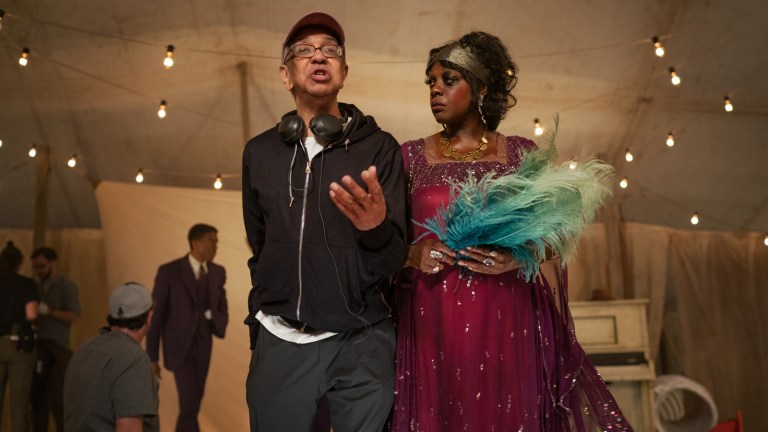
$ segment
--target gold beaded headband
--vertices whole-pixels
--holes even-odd
[[[436,61],[448,61],[467,70],[481,80],[484,84],[488,84],[489,78],[487,69],[475,59],[471,52],[461,46],[457,41],[446,46],[437,53],[428,66],[427,69],[431,68]]]

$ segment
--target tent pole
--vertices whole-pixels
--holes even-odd
[[[33,247],[37,248],[45,245],[48,220],[48,202],[49,180],[51,168],[50,153],[50,148],[47,146],[41,146],[38,151],[37,160],[38,158],[36,181],[33,234]]]
[[[241,61],[237,66],[240,72],[241,102],[241,116],[243,136],[243,142],[245,143],[251,138],[250,127],[249,101],[248,96],[248,66],[245,61]]]

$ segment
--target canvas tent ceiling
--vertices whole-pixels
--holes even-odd
[[[358,105],[401,141],[428,135],[439,128],[430,115],[423,77],[425,56],[429,49],[476,28],[502,37],[521,68],[517,105],[498,129],[503,133],[531,136],[534,117],[551,127],[553,114],[561,114],[560,159],[600,156],[615,165],[618,176],[630,178],[630,188],[617,191],[611,205],[625,221],[691,228],[689,218],[695,210],[702,216],[698,229],[768,232],[768,175],[763,167],[768,159],[768,31],[768,5],[760,0],[662,1],[617,2],[608,0],[565,2],[553,0],[487,1],[336,1],[330,2],[202,1],[10,1],[0,1],[5,14],[0,35],[0,195],[6,206],[0,217],[0,226],[30,228],[33,218],[36,163],[25,154],[32,144],[51,149],[49,224],[53,227],[98,227],[100,222],[92,185],[102,180],[130,182],[142,167],[148,184],[209,188],[218,172],[223,175],[225,189],[239,189],[240,155],[246,133],[253,135],[273,125],[293,104],[277,75],[280,44],[288,28],[303,14],[320,8],[336,16],[345,28],[350,74],[340,100]],[[176,65],[166,72],[161,65],[167,44],[174,44]],[[649,39],[658,34],[667,50],[664,58],[654,57]],[[31,49],[29,66],[22,68],[16,63],[23,47]],[[168,116],[161,121],[156,114],[160,99],[168,100]],[[684,83],[674,88],[667,68],[674,66]],[[723,109],[723,96],[730,95],[736,110],[727,114]],[[663,144],[670,130],[677,136],[672,149]],[[72,153],[80,158],[75,170],[65,165]],[[243,89],[247,92],[248,113],[243,121]],[[631,164],[623,160],[628,147],[636,157]]]

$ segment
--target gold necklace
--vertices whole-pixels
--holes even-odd
[[[440,143],[444,148],[442,152],[444,156],[452,158],[452,159],[467,162],[479,159],[484,155],[484,153],[488,146],[487,145],[486,131],[484,131],[482,136],[475,149],[468,153],[464,154],[458,152],[453,149],[450,140],[444,130],[440,139]]]

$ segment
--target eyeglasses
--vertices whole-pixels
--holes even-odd
[[[314,56],[317,50],[320,50],[323,55],[327,58],[337,58],[343,56],[343,47],[338,45],[326,45],[318,47],[308,44],[297,44],[289,47],[294,56],[300,58],[310,58]]]

